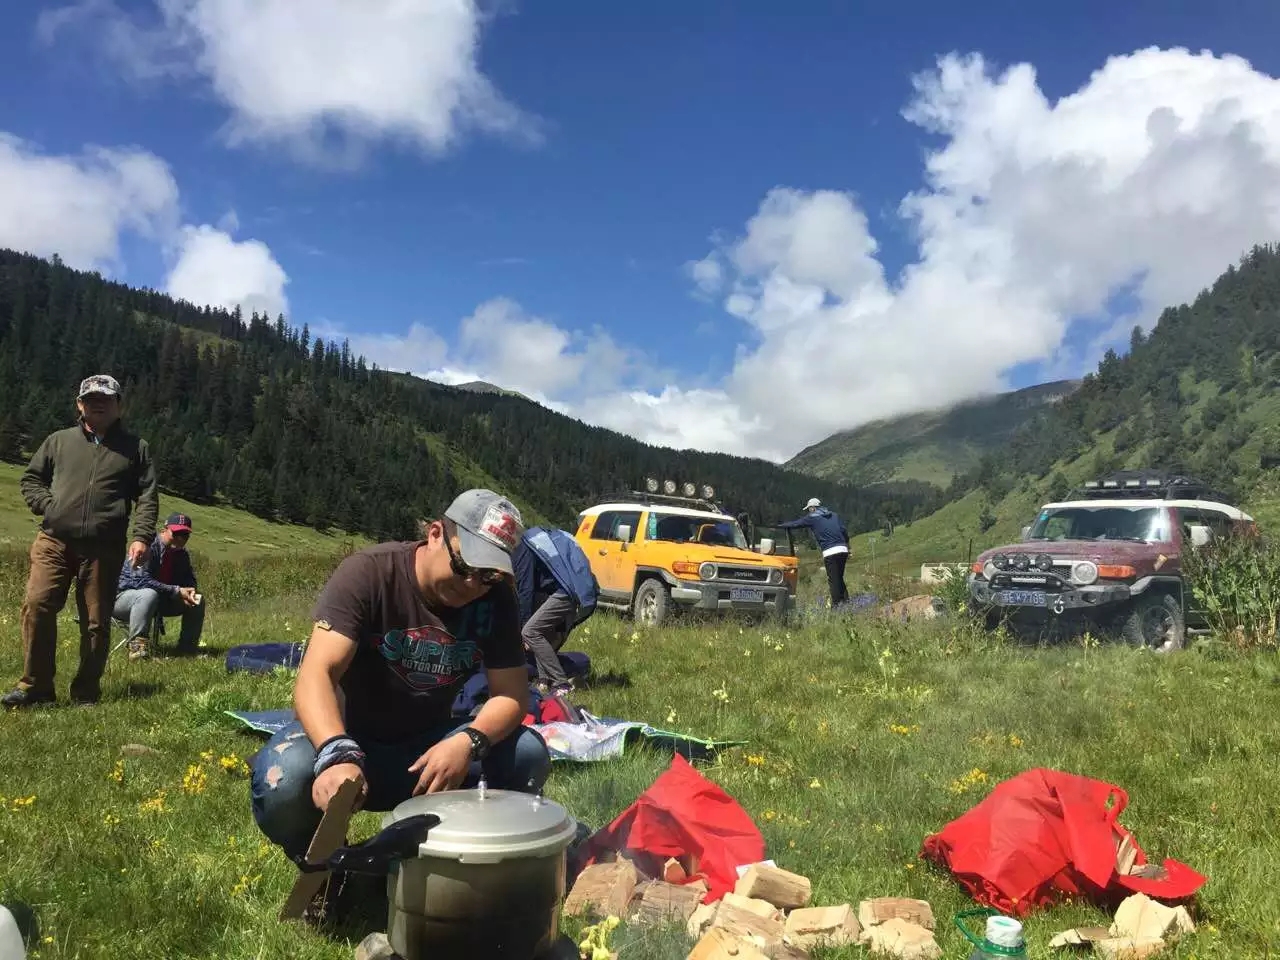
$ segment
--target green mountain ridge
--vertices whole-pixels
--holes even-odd
[[[801,451],[783,466],[818,477],[859,485],[899,480],[916,480],[946,487],[956,475],[966,473],[978,465],[983,455],[1000,447],[1045,404],[1058,402],[1079,387],[1080,380],[1061,380],[975,399],[950,407],[883,419],[835,434]]]
[[[795,513],[816,494],[842,512],[851,530],[874,529],[887,511],[902,520],[926,515],[943,501],[939,490],[917,482],[865,490],[803,476],[761,459],[661,448],[557,413],[508,391],[448,386],[371,366],[345,343],[325,342],[284,320],[194,305],[69,268],[60,262],[0,249],[0,458],[20,464],[47,433],[73,423],[75,385],[87,374],[112,371],[125,387],[127,423],[150,442],[164,492],[196,504],[227,504],[262,519],[385,539],[414,535],[419,519],[436,516],[461,488],[482,483],[510,495],[530,522],[573,526],[578,511],[598,499],[641,487],[646,477],[712,485],[725,508],[767,523]]]
[[[914,574],[924,562],[962,562],[984,549],[1014,541],[1042,503],[1063,497],[1084,482],[1123,469],[1151,468],[1193,476],[1225,492],[1257,520],[1265,535],[1280,530],[1280,297],[1280,251],[1273,244],[1255,247],[1191,302],[1165,309],[1149,335],[1135,328],[1124,356],[1111,349],[1071,395],[1034,413],[1000,449],[986,453],[975,468],[955,480],[948,492],[951,502],[927,518],[856,538],[853,552],[866,565],[874,548],[879,570]]]

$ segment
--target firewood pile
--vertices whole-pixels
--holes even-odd
[[[807,877],[767,864],[752,864],[742,874],[733,890],[711,904],[702,903],[708,888],[700,881],[688,882],[688,865],[673,859],[666,862],[661,879],[643,876],[629,860],[621,859],[585,868],[565,901],[565,915],[616,916],[633,925],[682,923],[696,944],[686,960],[804,960],[815,947],[864,943],[875,954],[911,960],[934,960],[941,955],[933,934],[934,916],[928,902],[903,898],[880,898],[862,901],[855,912],[852,904],[812,905],[812,884]]]

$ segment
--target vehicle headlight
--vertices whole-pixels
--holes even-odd
[[[984,567],[982,573],[987,580],[993,579],[1000,569],[997,564],[992,561],[988,561]]]
[[[1078,561],[1072,565],[1072,578],[1077,584],[1088,585],[1094,583],[1098,578],[1098,570],[1097,565],[1090,561]]]
[[[776,585],[782,583],[783,579],[783,575],[782,570],[778,568],[774,568],[769,575],[769,582]]]
[[[715,579],[716,573],[716,565],[710,562],[704,562],[699,566],[698,573],[700,578],[704,580],[711,580]]]

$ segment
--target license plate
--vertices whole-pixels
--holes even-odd
[[[1002,605],[1025,606],[1046,607],[1046,592],[1035,591],[1005,590],[997,593],[998,602]]]
[[[762,590],[754,588],[738,587],[734,587],[730,589],[730,597],[731,601],[761,603],[764,599],[764,594]]]

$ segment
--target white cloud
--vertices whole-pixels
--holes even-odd
[[[725,284],[724,308],[747,325],[748,344],[718,391],[667,389],[592,403],[599,421],[677,446],[687,443],[740,453],[788,455],[830,433],[884,416],[947,404],[1005,386],[1004,373],[1022,362],[1061,361],[1069,328],[1094,345],[1137,319],[1149,325],[1164,306],[1190,299],[1252,245],[1280,236],[1280,83],[1237,58],[1150,49],[1111,59],[1074,93],[1052,104],[1038,88],[1033,67],[1022,63],[994,76],[979,57],[943,57],[936,70],[918,77],[905,117],[941,138],[926,160],[924,186],[903,199],[899,212],[918,242],[918,257],[895,278],[886,278],[866,216],[850,194],[777,188],[766,196],[742,233],[688,268],[701,291]],[[1136,299],[1137,310],[1119,319],[1108,314],[1108,300],[1122,290]]]
[[[288,277],[265,243],[255,240],[236,241],[228,233],[208,225],[183,227],[176,260],[166,280],[165,289],[170,295],[200,305],[208,305],[232,309],[239,307],[246,318],[255,312],[273,318],[289,310],[284,290]]]
[[[150,239],[169,232],[177,220],[178,188],[166,164],[149,152],[135,148],[86,147],[80,156],[56,156],[41,152],[37,146],[0,131],[0,244],[42,256],[57,254],[70,266],[87,269],[118,270],[120,266],[120,237],[127,231]]]
[[[479,69],[477,56],[484,19],[475,0],[236,0],[152,0],[159,13],[148,22],[125,13],[111,0],[82,0],[73,6],[48,13],[42,18],[40,34],[48,40],[72,26],[91,26],[104,52],[136,77],[189,76],[194,72],[205,79],[232,114],[226,132],[232,143],[251,141],[288,144],[309,159],[348,162],[358,159],[368,143],[385,138],[406,141],[432,154],[448,150],[467,129],[505,135],[531,142],[538,139],[538,123],[503,97]]]

